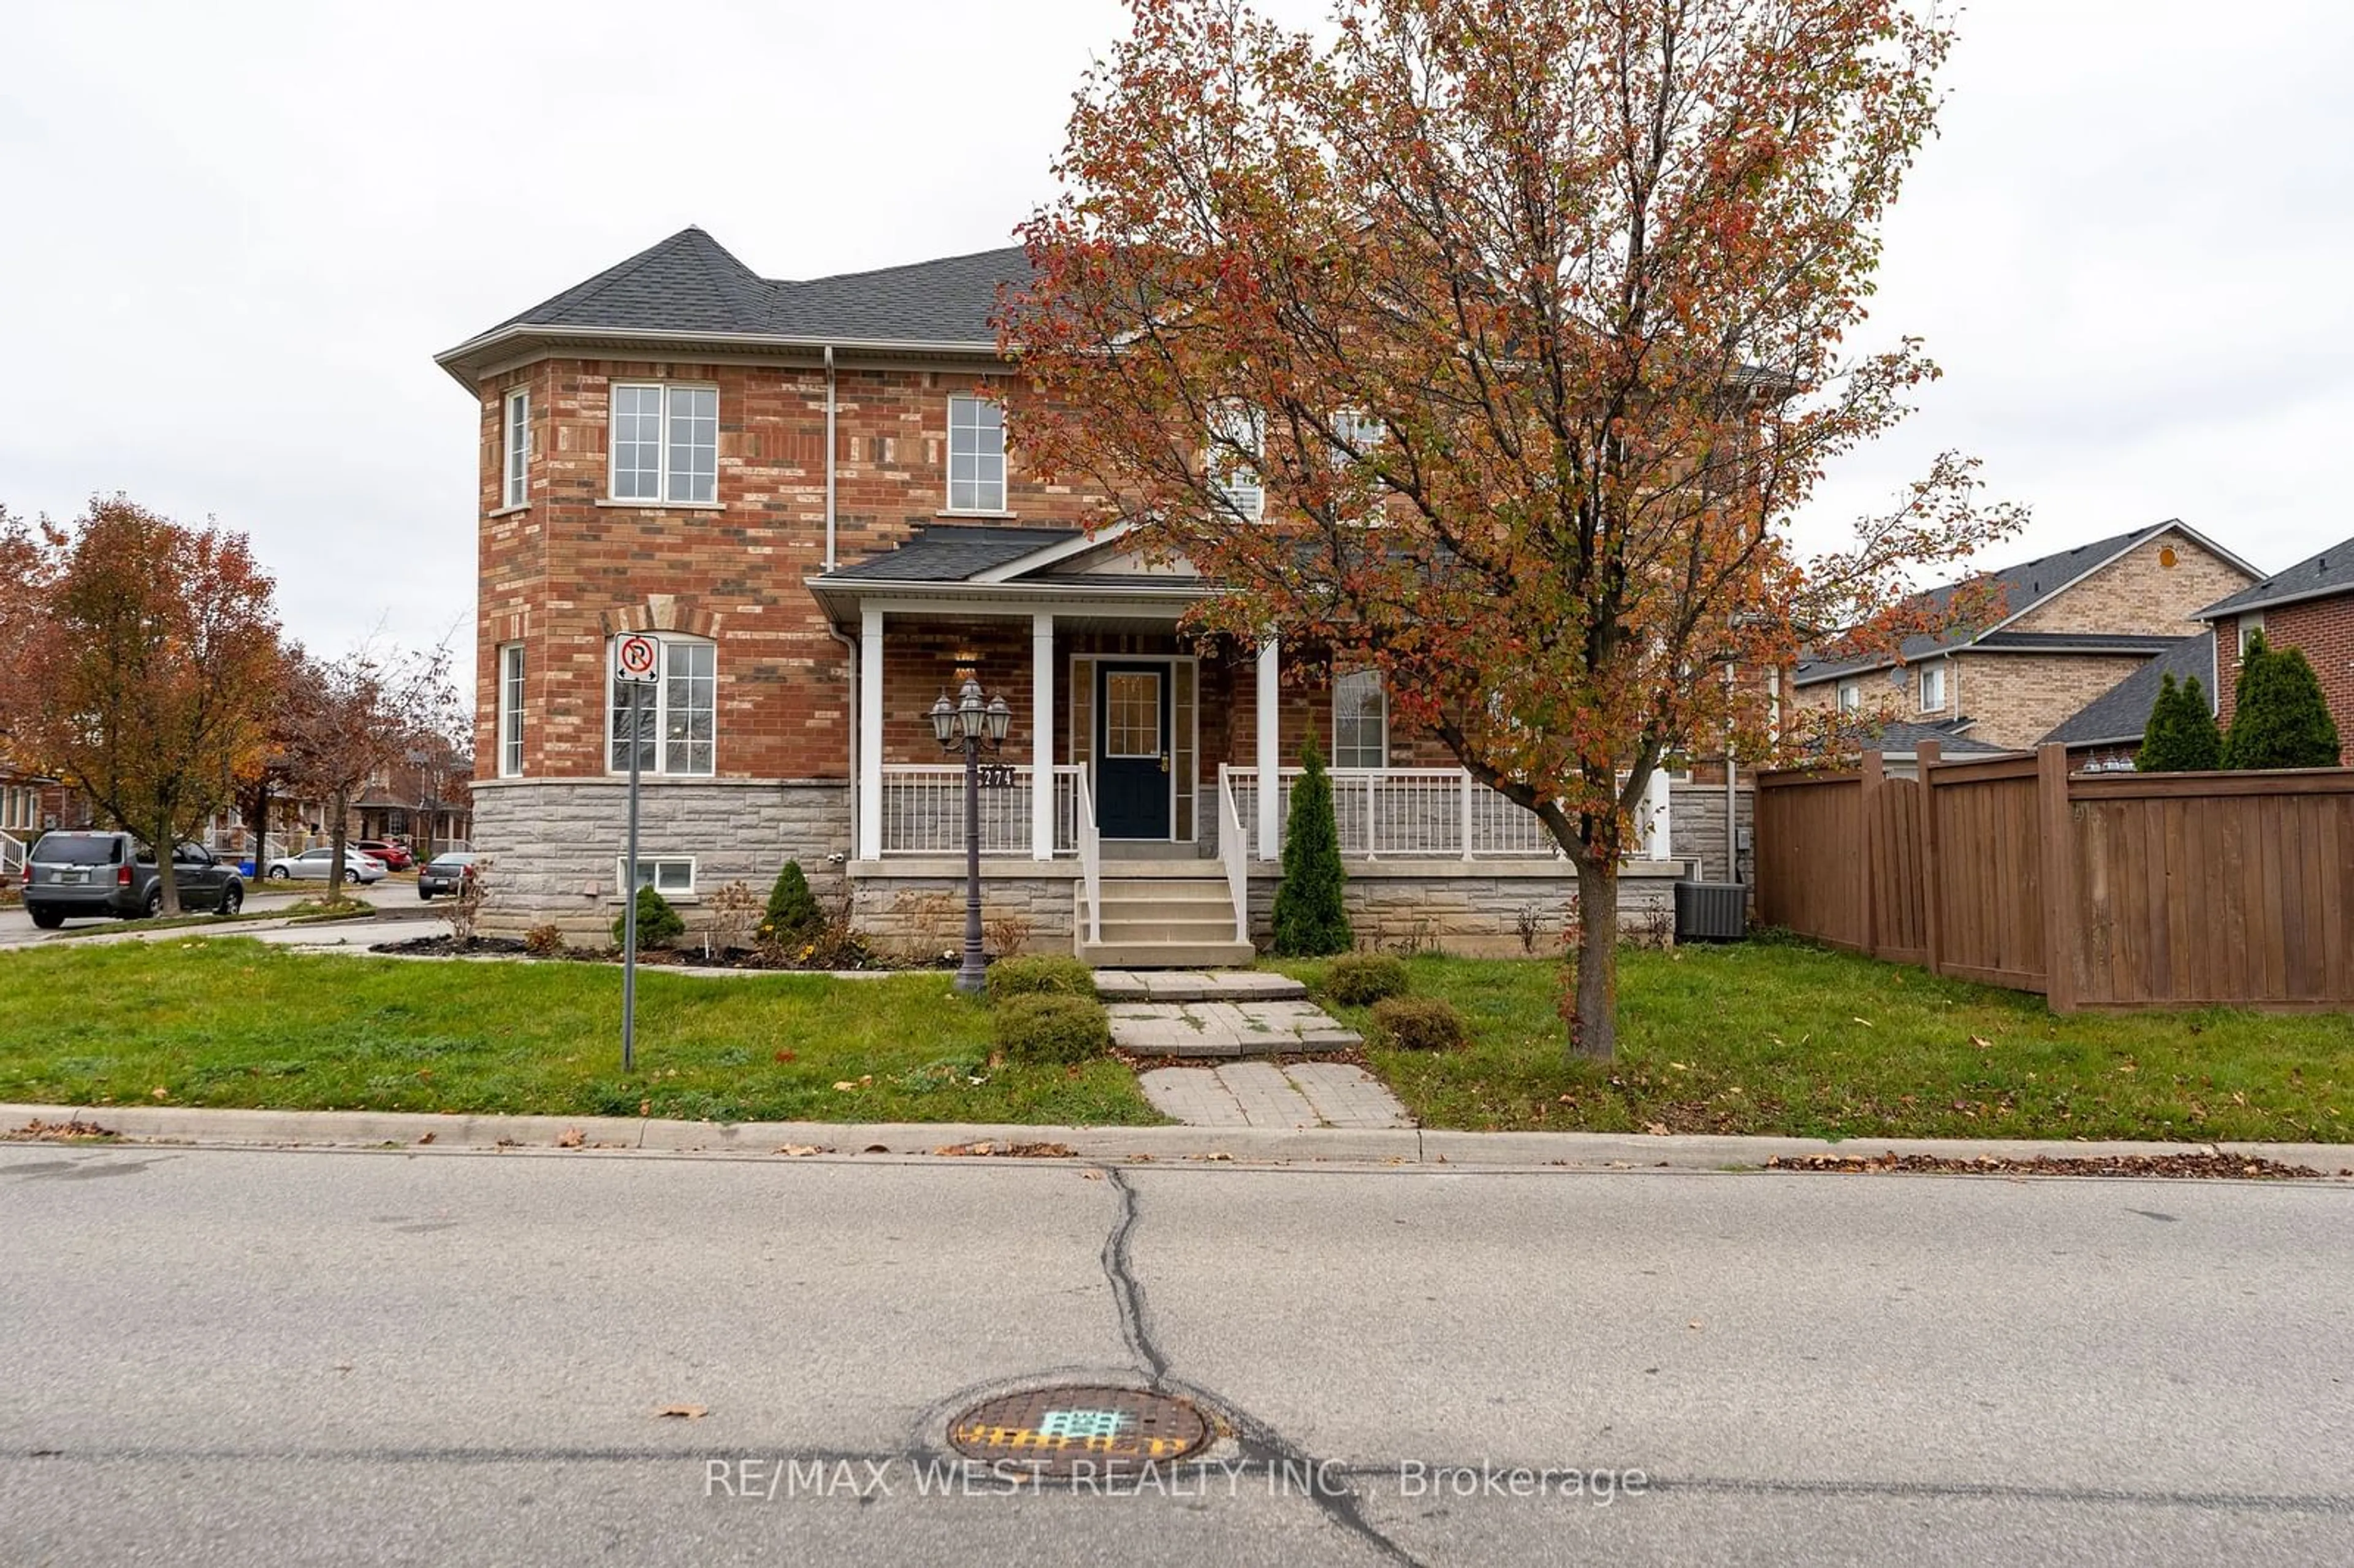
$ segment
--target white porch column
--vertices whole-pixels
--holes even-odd
[[[1279,855],[1279,771],[1282,756],[1279,733],[1279,665],[1278,641],[1271,632],[1261,641],[1257,662],[1257,775],[1256,834],[1258,858],[1274,859]]]
[[[1638,842],[1644,860],[1661,861],[1671,857],[1671,780],[1664,767],[1655,768],[1648,780],[1638,820]]]
[[[1054,855],[1057,783],[1054,771],[1054,736],[1055,729],[1054,701],[1054,615],[1050,612],[1034,612],[1032,619],[1034,747],[1032,816],[1032,856],[1034,861],[1049,861]]]
[[[857,858],[866,861],[879,860],[882,851],[882,805],[884,733],[884,614],[877,607],[861,606],[859,711],[859,775],[856,787]]]

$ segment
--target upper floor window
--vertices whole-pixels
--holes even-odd
[[[1379,671],[1368,670],[1344,673],[1334,680],[1332,701],[1333,767],[1345,768],[1378,768],[1387,767],[1387,722],[1385,692]]]
[[[949,399],[949,511],[1001,513],[1006,509],[1005,447],[1002,407],[991,398],[971,395],[955,395]]]
[[[713,775],[716,741],[716,647],[709,641],[663,634],[657,638],[663,653],[659,678],[649,688],[612,683],[609,696],[609,760],[611,770],[624,773],[630,767],[631,722],[630,694],[638,690],[636,736],[640,770],[654,774]]]
[[[2237,647],[2239,654],[2244,659],[2252,638],[2264,631],[2264,618],[2261,611],[2241,615],[2237,622]]]
[[[648,383],[616,383],[611,389],[611,499],[652,503],[709,504],[716,502],[717,411],[718,393],[716,387]]]
[[[1218,404],[1212,412],[1204,468],[1214,491],[1233,513],[1245,521],[1258,521],[1263,514],[1265,500],[1263,482],[1257,466],[1264,454],[1264,412],[1236,400]]]
[[[526,504],[529,449],[529,391],[518,388],[508,393],[504,400],[504,417],[503,451],[502,508],[515,508]]]
[[[1854,714],[1860,711],[1861,705],[1861,691],[1860,682],[1840,682],[1836,689],[1836,699],[1838,711],[1842,714]]]
[[[499,650],[498,722],[498,770],[501,777],[518,777],[524,772],[524,709],[525,654],[522,643],[503,645]]]
[[[1941,661],[1923,665],[1919,673],[1919,706],[1925,712],[1943,711],[1946,705],[1946,665]]]

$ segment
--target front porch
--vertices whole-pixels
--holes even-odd
[[[1361,939],[1371,945],[1491,952],[1544,950],[1574,899],[1574,875],[1535,816],[1477,782],[1432,738],[1391,722],[1384,696],[1359,682],[1343,699],[1321,667],[1290,665],[1282,640],[1180,639],[1178,621],[1204,589],[1198,578],[1119,556],[1117,544],[1071,533],[936,528],[896,551],[818,580],[820,598],[857,631],[854,853],[848,867],[858,919],[871,936],[910,951],[945,950],[961,929],[966,802],[963,763],[942,755],[926,713],[970,673],[1013,709],[1007,735],[977,800],[986,916],[1034,948],[1066,944],[1094,961],[1186,966],[1246,961],[1267,926],[1301,742],[1312,732],[1333,756],[1336,817]],[[1664,775],[1643,812],[1644,858],[1628,867],[1629,913],[1642,920],[1670,904],[1670,804]],[[946,534],[959,576],[943,578],[936,538]],[[989,546],[1028,552],[975,570]]]

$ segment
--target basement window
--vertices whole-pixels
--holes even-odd
[[[694,895],[695,861],[693,857],[669,857],[665,858],[642,858],[638,861],[635,887],[652,886],[666,897]],[[634,890],[627,885],[625,860],[616,859],[616,886],[621,896],[630,896]]]

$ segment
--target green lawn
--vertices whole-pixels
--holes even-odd
[[[1833,1137],[2013,1137],[2354,1141],[2354,1015],[2277,1016],[2230,1012],[2055,1018],[2040,997],[1985,988],[1786,941],[1626,953],[1621,963],[1620,1052],[1611,1065],[1564,1062],[1560,1018],[1561,966],[1548,960],[1410,959],[1416,991],[1450,1000],[1469,1019],[1476,1040],[1467,1051],[1436,1055],[1372,1049],[1375,1068],[1426,1125],[1450,1128],[1767,1133]],[[1313,981],[1322,965],[1286,962],[1283,970]],[[1363,1024],[1363,1010],[1335,1009]]]
[[[652,1115],[698,1119],[953,1120],[1045,1123],[1158,1122],[1127,1068],[1110,1060],[1080,1067],[990,1065],[988,1010],[954,993],[945,972],[843,981],[793,974],[704,980],[644,971],[640,978],[636,1074],[619,1071],[620,969],[601,965],[420,962],[282,953],[249,940],[222,938],[14,951],[0,956],[0,1100],[578,1115]]]

